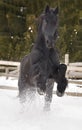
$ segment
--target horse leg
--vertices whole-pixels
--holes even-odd
[[[18,86],[19,91],[19,95],[18,96],[20,100],[21,103],[24,103],[26,100],[26,90],[25,85],[26,83],[20,79],[19,78],[18,84],[19,88]]]
[[[57,82],[57,91],[56,92],[57,96],[61,96],[59,97],[63,96],[68,83],[67,78],[66,80],[65,75],[67,67],[65,64],[60,64],[59,68],[58,69]]]
[[[20,71],[18,83],[19,94],[20,102],[22,102],[22,103],[26,101],[26,93],[28,88],[27,79],[27,74],[26,74],[24,66],[24,62],[22,63],[21,64]]]
[[[27,90],[29,86],[27,83],[28,83],[29,77],[28,79],[29,66],[30,66],[29,63],[30,65],[29,56],[28,55],[26,56],[22,59],[20,67],[20,71],[18,83],[19,95],[20,100],[21,102],[25,102],[26,100],[26,96]]]
[[[23,83],[23,81],[21,86],[19,86],[19,98],[21,103],[25,103],[27,99],[28,103],[29,102],[33,100],[34,100],[35,96],[36,90],[35,86],[31,86],[26,83]]]
[[[52,101],[52,97],[54,84],[54,80],[48,79],[47,83],[46,84],[46,90],[45,101],[44,110],[50,110],[50,105]]]
[[[37,90],[40,95],[44,95],[42,94],[45,93],[46,89],[46,76],[43,74],[39,74],[37,78]]]

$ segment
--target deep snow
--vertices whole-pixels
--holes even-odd
[[[23,106],[19,103],[19,99],[17,98],[18,92],[19,91],[4,90],[0,89],[0,130],[82,130],[82,97],[74,97],[65,95],[61,98],[56,96],[57,95],[53,95],[53,100],[51,106],[51,111],[45,112],[44,110],[43,112],[44,101],[44,97],[37,94],[35,100],[30,102],[27,101]],[[0,77],[0,86],[3,85],[13,86],[17,87],[17,80],[15,80],[11,78],[7,80],[6,81],[5,77]],[[67,85],[69,86],[66,91],[78,91],[82,92],[82,89],[77,88],[76,85],[72,84]],[[72,89],[69,89],[70,88]]]

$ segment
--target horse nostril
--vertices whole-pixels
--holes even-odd
[[[48,47],[50,47],[50,44],[48,39],[46,42]]]
[[[51,39],[47,39],[46,42],[47,47],[49,48],[53,48],[53,40]]]
[[[48,39],[47,41],[46,41],[48,45],[49,43]]]

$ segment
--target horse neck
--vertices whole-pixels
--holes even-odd
[[[41,49],[44,50],[46,49],[46,45],[44,35],[43,35],[41,30],[39,30],[38,33],[34,47],[35,48]]]

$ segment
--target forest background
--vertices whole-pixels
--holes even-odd
[[[56,45],[58,49],[60,56],[61,60],[64,61],[64,55],[67,53],[69,53],[70,57],[70,61],[75,62],[75,61],[82,62],[82,0],[0,0],[0,60],[7,60],[20,61],[23,56],[28,54],[30,52],[33,45],[35,41],[37,32],[37,22],[38,16],[42,13],[44,9],[47,4],[49,5],[53,8],[57,6],[59,7],[59,28],[58,30],[59,34],[58,39]]]

